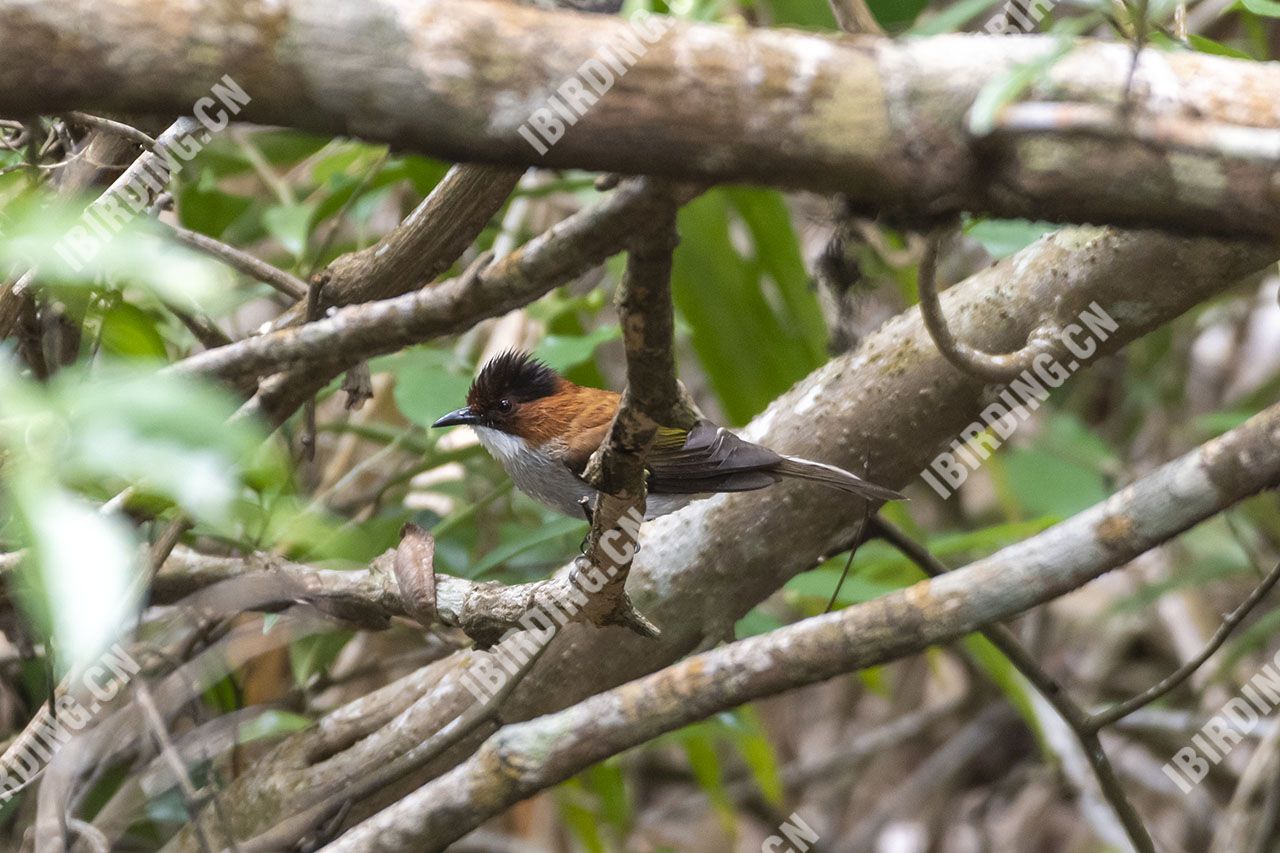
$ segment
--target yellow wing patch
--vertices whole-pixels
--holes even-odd
[[[688,439],[688,431],[679,428],[659,427],[651,449],[669,451],[682,449]]]

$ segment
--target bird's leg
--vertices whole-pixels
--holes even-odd
[[[594,525],[594,512],[592,508],[592,501],[590,497],[585,495],[579,499],[578,503],[588,523],[589,528],[580,545],[580,553],[585,555],[591,534],[590,528]]]

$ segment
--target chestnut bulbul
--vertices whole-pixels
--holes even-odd
[[[620,402],[619,393],[576,385],[525,352],[507,351],[487,361],[469,389],[466,406],[442,416],[432,426],[470,425],[482,444],[526,494],[567,515],[582,516],[584,506],[594,506],[596,491],[581,478],[589,459],[606,436]],[[902,499],[901,495],[830,464],[780,454],[746,440],[705,420],[688,430],[661,426],[646,458],[648,496],[646,520],[678,510],[694,499],[716,493],[757,490],[787,478],[814,481],[869,500],[884,501]]]

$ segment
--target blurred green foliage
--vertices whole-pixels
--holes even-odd
[[[89,200],[61,198],[22,168],[23,152],[0,149],[0,268],[40,267],[42,292],[81,332],[69,362],[45,381],[17,367],[13,346],[0,359],[0,535],[6,550],[30,549],[21,573],[11,581],[36,632],[54,639],[58,671],[93,654],[136,617],[144,543],[180,513],[195,521],[189,540],[340,566],[360,565],[397,543],[401,524],[412,520],[435,532],[440,571],[512,583],[542,577],[576,553],[585,522],[558,516],[517,492],[487,454],[428,429],[437,416],[461,405],[484,348],[477,336],[440,340],[375,359],[370,371],[392,388],[378,417],[358,418],[323,408],[318,430],[322,441],[353,440],[399,461],[356,508],[341,506],[347,490],[317,494],[321,474],[298,454],[299,418],[276,435],[235,414],[241,400],[234,392],[162,371],[196,345],[174,308],[206,317],[239,338],[284,307],[274,292],[172,244],[143,217],[130,222],[83,270],[69,266],[58,240],[78,223]],[[956,499],[925,520],[900,504],[885,512],[951,566],[980,558],[1078,512],[1116,489],[1153,411],[1169,419],[1171,446],[1189,446],[1241,423],[1280,392],[1276,377],[1224,409],[1188,416],[1186,341],[1214,304],[1128,348],[1111,380],[1089,373],[1074,378],[979,473],[991,498],[973,508]],[[814,251],[790,199],[773,190],[721,186],[681,210],[673,280],[682,371],[708,407],[740,426],[827,359],[827,331],[809,271]],[[370,145],[282,130],[236,131],[215,138],[179,176],[173,189],[178,222],[306,277],[343,253],[367,247],[418,203],[446,173],[447,164]],[[736,828],[732,783],[746,778],[771,806],[784,803],[778,756],[761,716],[751,705],[660,739],[644,749],[675,751],[732,835]],[[570,282],[526,310],[538,333],[537,354],[576,381],[599,385],[617,375],[620,334],[609,301],[621,267],[615,260],[595,289]],[[612,758],[578,775],[558,790],[559,811],[579,844],[590,851],[619,849],[635,819],[627,761]],[[1227,525],[1204,524],[1178,544],[1179,572],[1140,590],[1100,620],[1117,618],[1170,592],[1250,575],[1254,568]],[[843,553],[788,581],[780,595],[742,616],[737,636],[761,633],[823,610],[845,566]],[[836,23],[825,0],[702,1],[693,5],[692,17],[832,31]],[[951,31],[992,14],[1000,0],[967,0],[929,7],[921,0],[871,0],[871,9],[887,30],[922,35]],[[864,602],[919,581],[920,571],[881,541],[861,546],[835,606]],[[1240,36],[1224,42],[1192,34],[1188,48],[1156,34],[1156,48],[1269,60],[1274,0],[1244,0],[1224,13],[1240,23]],[[1106,25],[1099,10],[1071,8],[1044,25],[1065,36],[1059,54],[994,81],[970,117],[979,132],[1070,47],[1065,34]],[[906,248],[904,235],[882,228],[886,252],[865,249],[864,285],[897,311],[914,299],[914,268],[890,255]],[[1057,227],[1041,221],[967,220],[966,237],[993,259],[1009,256]],[[296,686],[321,680],[353,634],[338,630],[292,642],[288,662]],[[975,635],[959,645],[965,655],[1032,722],[1026,686],[991,644]],[[598,198],[590,176],[566,171],[512,196],[590,204]],[[1233,642],[1223,668],[1270,640],[1280,622],[1274,609]],[[241,738],[276,737],[308,724],[306,715],[261,717]],[[235,674],[204,691],[208,707],[228,713],[243,701]],[[1245,505],[1239,523],[1277,540],[1280,522],[1255,505]],[[150,817],[160,823],[186,820],[179,797],[153,800]],[[884,666],[859,674],[865,690],[891,693],[895,671]],[[36,703],[47,686],[40,667],[27,665],[24,689]],[[491,247],[509,210],[503,209],[481,236],[474,251]],[[451,467],[456,473],[415,487],[416,479]],[[517,245],[536,231],[523,223],[509,236]],[[1114,408],[1099,419],[1098,398],[1109,394]]]

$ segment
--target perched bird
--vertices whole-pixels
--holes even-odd
[[[589,459],[606,436],[621,399],[619,393],[575,385],[527,353],[508,350],[487,362],[469,389],[466,406],[442,416],[431,426],[471,425],[483,446],[496,458],[522,491],[562,513],[582,516],[584,497],[594,500],[596,491],[581,478]],[[863,498],[883,501],[901,499],[899,493],[874,484],[836,466],[780,454],[747,441],[705,420],[688,430],[661,426],[646,459],[648,492],[646,520],[678,510],[694,498],[720,493],[761,489],[787,477],[818,482]]]

